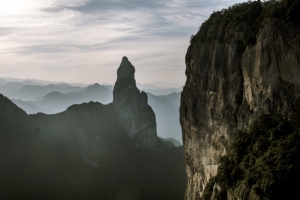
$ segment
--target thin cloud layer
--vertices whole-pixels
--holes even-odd
[[[190,35],[195,34],[203,21],[215,10],[219,10],[241,1],[233,0],[223,1],[219,0],[205,1],[171,0],[167,1],[161,0],[146,1],[140,0],[129,0],[125,1],[117,0],[42,0],[30,0],[11,0],[9,4],[0,1],[0,52],[2,56],[0,68],[2,76],[7,76],[21,78],[35,78],[56,81],[81,82],[85,83],[102,82],[114,82],[116,78],[116,71],[123,55],[127,55],[137,70],[136,77],[138,82],[170,82],[176,86],[183,85],[185,80],[185,66],[184,59]]]

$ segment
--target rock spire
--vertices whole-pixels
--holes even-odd
[[[127,57],[123,57],[122,61],[117,71],[117,80],[114,87],[113,94],[114,98],[113,101],[115,109],[118,115],[119,121],[121,125],[125,130],[129,137],[136,141],[136,147],[141,148],[152,148],[159,145],[159,141],[157,135],[156,120],[155,115],[152,109],[148,104],[148,98],[146,93],[142,91],[142,93],[136,86],[136,82],[134,76],[135,72],[135,68],[130,62]]]

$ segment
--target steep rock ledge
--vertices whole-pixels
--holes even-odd
[[[242,42],[243,36],[249,25],[242,23],[235,25],[231,22],[225,27],[220,27],[211,26],[207,33],[207,38],[212,33],[218,32],[218,36],[222,39],[212,39],[202,42],[194,42],[189,46],[186,56],[186,72],[187,80],[181,97],[180,118],[183,134],[183,139],[186,158],[186,167],[188,178],[188,183],[185,198],[191,200],[201,198],[205,186],[210,178],[216,175],[218,167],[219,158],[227,153],[229,145],[233,141],[235,129],[244,130],[254,118],[263,114],[279,113],[286,117],[299,105],[300,73],[300,42],[299,37],[300,29],[299,25],[290,22],[284,29],[277,20],[270,19],[265,21],[258,31],[255,44],[247,46]],[[241,190],[240,199],[256,199],[256,194],[245,195],[245,188]]]
[[[129,137],[136,141],[136,147],[141,148],[151,148],[161,145],[157,136],[157,131],[155,114],[151,107],[148,104],[148,98],[145,92],[140,92],[136,86],[136,82],[134,77],[135,69],[133,65],[130,62],[127,57],[123,57],[122,61],[117,71],[117,80],[114,87],[113,94],[114,98],[113,101],[120,123],[125,130]]]

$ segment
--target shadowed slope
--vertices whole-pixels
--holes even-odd
[[[186,178],[184,170],[183,148],[172,148],[157,152],[146,150],[136,149],[132,141],[120,125],[113,104],[105,105],[91,102],[69,107],[66,111],[55,115],[38,114],[29,116],[10,101],[4,97],[0,96],[0,123],[1,133],[0,158],[1,162],[0,169],[0,196],[4,199],[112,199],[121,198],[130,191],[139,199],[182,199],[186,182]]]

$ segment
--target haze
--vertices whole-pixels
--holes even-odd
[[[9,1],[0,1],[0,38],[1,44],[0,48],[1,58],[0,68],[2,77],[29,78],[35,78],[44,80],[87,83],[104,82],[113,83],[116,79],[116,72],[121,58],[125,55],[129,57],[139,72],[136,76],[137,81],[143,83],[155,83],[159,85],[170,82],[174,87],[183,86],[185,79],[184,71],[185,67],[184,58],[191,34],[195,34],[201,24],[213,10],[219,10],[235,3],[242,2],[237,0],[187,1],[189,0],[149,1],[131,0],[127,1],[115,0],[30,0],[11,0]]]

